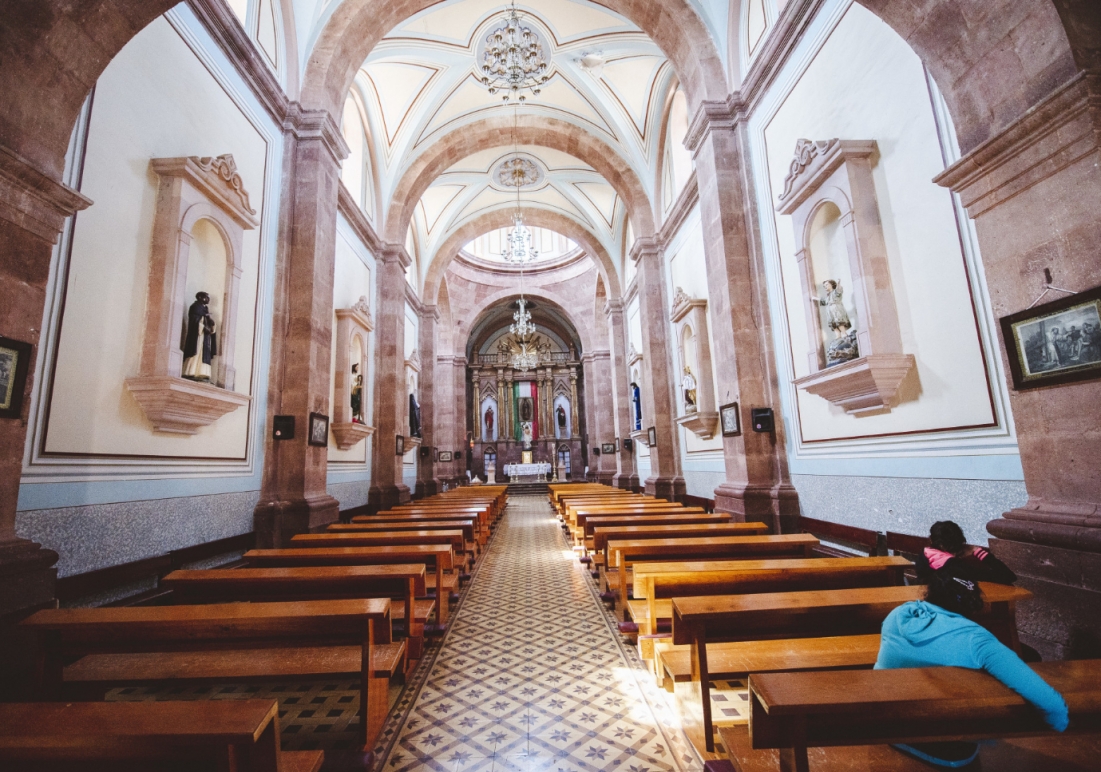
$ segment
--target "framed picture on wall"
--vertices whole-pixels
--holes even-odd
[[[647,442],[649,447],[655,447],[657,442],[656,431],[656,427],[650,426],[647,431]]]
[[[741,434],[740,419],[738,403],[734,402],[720,407],[720,413],[722,436],[726,437],[737,436]]]
[[[29,343],[18,341],[0,336],[0,417],[20,418],[24,391],[33,347]]]
[[[1101,286],[1000,318],[1000,322],[1015,389],[1021,390],[1101,378]]]
[[[311,412],[309,416],[309,427],[308,444],[312,446],[324,447],[328,445],[328,430],[329,420],[328,416],[318,413]]]
[[[405,436],[400,434],[396,435],[395,444],[395,451],[397,456],[403,456],[405,452]]]
[[[614,454],[616,450],[616,446],[615,443],[601,443],[601,453],[607,455]]]
[[[441,462],[451,462],[453,458],[453,454],[452,451],[438,451],[438,460]]]

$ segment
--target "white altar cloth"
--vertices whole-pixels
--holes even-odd
[[[545,475],[551,473],[551,464],[545,463],[520,464],[516,463],[505,465],[505,473],[510,477],[519,477],[541,475]]]

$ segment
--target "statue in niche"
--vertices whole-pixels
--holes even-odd
[[[692,413],[697,411],[697,382],[689,366],[685,364],[682,385],[686,413]]]
[[[524,421],[521,426],[523,448],[530,451],[533,440],[533,425],[531,421]]]
[[[486,437],[489,441],[493,439],[494,424],[495,416],[492,406],[491,406],[486,409],[484,420],[485,424]]]
[[[839,280],[829,279],[822,282],[822,287],[826,294],[821,297],[811,296],[812,304],[825,308],[825,326],[834,333],[834,338],[826,344],[826,361],[827,367],[842,363],[859,357],[856,334],[849,316],[842,303],[843,291]]]
[[[353,423],[363,423],[362,414],[362,390],[363,382],[362,375],[359,371],[359,364],[357,363],[352,365],[352,373],[350,397],[350,403]]]
[[[556,411],[557,426],[558,426],[560,436],[565,436],[567,428],[567,416],[563,406],[559,405]]]
[[[415,437],[421,437],[421,419],[420,408],[414,393],[409,393],[409,424],[410,436]]]
[[[210,294],[202,291],[196,293],[195,300],[189,308],[187,328],[183,350],[184,358],[181,377],[195,381],[210,382],[212,372],[211,365],[213,357],[217,355],[215,322],[209,312]]]

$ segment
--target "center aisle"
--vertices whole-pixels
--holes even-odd
[[[697,772],[703,766],[677,726],[663,695],[630,649],[624,647],[565,539],[546,495],[510,497],[506,512],[444,640],[431,669],[406,716],[382,769],[391,772],[430,770],[562,770],[621,770],[625,772]]]

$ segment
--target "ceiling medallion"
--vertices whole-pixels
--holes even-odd
[[[511,188],[528,188],[536,185],[544,180],[544,173],[537,163],[521,156],[513,156],[502,161],[497,167],[493,175],[498,185]]]
[[[539,95],[541,86],[550,78],[547,72],[549,67],[539,35],[530,28],[521,25],[514,1],[503,22],[486,37],[481,68],[483,85],[487,86],[490,94],[503,93],[503,101],[507,103],[515,96],[520,104],[526,101],[525,89],[533,95]]]

